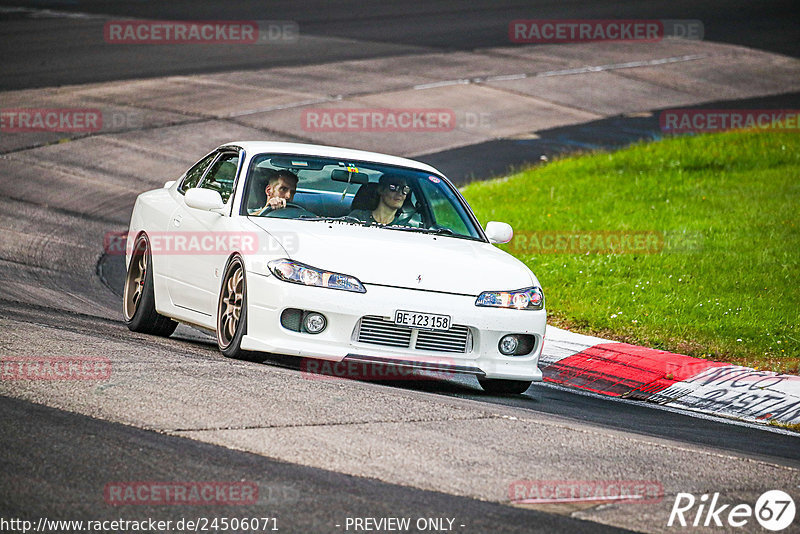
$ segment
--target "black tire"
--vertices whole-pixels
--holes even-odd
[[[479,379],[479,382],[484,391],[491,394],[522,394],[529,388],[532,383],[531,381],[517,380],[489,379]]]
[[[177,327],[178,323],[169,318],[158,313],[155,307],[154,286],[152,268],[152,258],[149,242],[145,234],[141,234],[137,239],[134,245],[130,264],[127,272],[123,297],[123,317],[125,323],[131,331],[148,334],[169,337]]]
[[[247,332],[247,298],[245,270],[243,261],[240,256],[234,256],[226,268],[221,287],[218,301],[216,334],[218,346],[223,355],[229,358],[254,361],[258,359],[256,354],[241,349],[241,342],[243,337]]]

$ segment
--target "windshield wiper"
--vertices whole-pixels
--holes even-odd
[[[460,235],[447,228],[432,228],[416,227],[400,225],[380,225],[383,227],[388,229],[406,231],[411,231],[431,234],[442,235]]]
[[[385,225],[384,228],[394,230],[418,232],[437,235],[444,235],[458,237],[468,237],[457,233],[448,228],[433,228],[415,227],[399,225]]]
[[[437,228],[435,229],[426,229],[428,232],[439,235],[449,235],[454,236],[459,235],[461,234],[457,234],[452,230],[448,228]]]
[[[302,216],[298,219],[310,221],[333,222],[342,222],[352,224],[356,224],[364,226],[366,223],[360,219],[352,216],[332,217],[308,216]]]

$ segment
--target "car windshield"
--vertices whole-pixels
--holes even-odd
[[[484,240],[476,220],[453,187],[440,176],[413,169],[370,162],[292,155],[261,154],[253,158],[248,170],[245,197],[241,214],[256,217],[288,218],[307,221],[333,220],[348,224],[373,225],[392,230],[427,233],[479,240]],[[267,186],[271,191],[270,197],[279,196],[278,208],[268,205]],[[296,192],[293,197],[288,194],[286,184],[294,185],[293,175],[297,177]]]

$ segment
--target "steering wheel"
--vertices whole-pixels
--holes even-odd
[[[298,218],[304,215],[308,215],[315,216],[315,214],[295,203],[287,202],[284,208],[276,209],[270,206],[261,214],[261,216],[279,218]]]
[[[412,209],[408,211],[402,211],[395,223],[401,225],[409,225],[411,219],[421,211],[421,207],[418,202],[418,204],[412,206]]]

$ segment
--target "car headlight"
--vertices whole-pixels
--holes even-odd
[[[303,285],[321,287],[363,293],[367,291],[358,279],[349,275],[331,272],[320,269],[298,262],[287,259],[272,260],[267,264],[271,272],[278,278],[284,281]]]
[[[544,306],[544,297],[541,288],[537,287],[531,287],[510,291],[486,291],[481,293],[475,301],[475,306],[490,307],[509,308],[525,310],[541,310]]]

